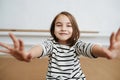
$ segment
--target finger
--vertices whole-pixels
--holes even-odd
[[[120,28],[119,28],[116,34],[116,40],[119,41],[120,41]]]
[[[19,47],[19,42],[17,38],[11,33],[9,33],[9,35],[12,40],[14,44],[14,48],[18,49]]]
[[[110,50],[112,48],[114,43],[115,43],[115,33],[113,32],[110,37]]]
[[[20,44],[19,50],[22,51],[24,50],[24,44],[22,40],[19,40],[19,44]]]
[[[10,51],[6,50],[0,50],[0,52],[5,53],[11,54],[10,53]]]
[[[13,49],[7,44],[3,43],[0,42],[0,46],[3,46],[1,47],[8,49],[9,50]]]

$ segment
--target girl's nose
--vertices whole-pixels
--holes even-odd
[[[64,26],[62,26],[62,30],[64,31],[68,29],[67,28],[64,24]]]

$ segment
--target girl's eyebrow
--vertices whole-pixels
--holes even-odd
[[[69,24],[71,24],[71,22],[66,23]]]
[[[63,22],[56,22],[56,24],[61,24]],[[71,24],[71,22],[67,22],[67,24]]]
[[[61,22],[56,22],[56,24],[61,24]]]

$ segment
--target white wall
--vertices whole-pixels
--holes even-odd
[[[68,11],[74,15],[80,27],[80,29],[84,30],[85,29],[91,30],[96,30],[100,32],[101,34],[105,34],[109,35],[112,31],[114,31],[120,27],[120,0],[0,0],[0,28],[9,28],[16,29],[20,28],[25,29],[49,29],[49,27],[54,16],[58,13],[65,10],[66,11]]]

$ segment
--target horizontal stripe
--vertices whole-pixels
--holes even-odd
[[[60,62],[69,61],[67,62],[75,60],[73,59],[68,59],[70,60],[66,59],[62,60],[63,59],[59,60],[61,59],[58,60],[57,58],[53,57],[51,58],[54,59],[56,61]]]
[[[53,54],[54,55],[61,58],[67,58],[68,56],[68,58],[73,56],[73,54],[66,54],[68,55],[62,54],[60,55],[55,53],[54,51]]]
[[[56,72],[59,71],[62,72],[60,71],[64,72],[63,71],[67,72],[72,70],[74,69],[70,69],[66,68],[68,69],[63,69],[51,66],[52,67],[48,67],[54,69]],[[56,70],[57,70],[57,71],[56,71]]]
[[[68,75],[72,74],[71,73],[59,72],[53,71],[49,71],[47,72],[58,74]]]
[[[73,63],[71,64],[72,63],[68,64],[58,64],[55,62],[51,62],[51,63],[61,67],[68,67],[74,65]],[[65,62],[60,62],[63,63]]]

